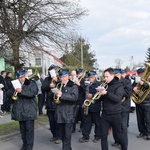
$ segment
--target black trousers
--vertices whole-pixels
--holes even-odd
[[[100,139],[100,111],[96,112],[90,112],[86,115],[83,116],[83,121],[82,126],[83,124],[82,131],[83,138],[88,139],[89,139],[92,127],[93,122],[95,126],[94,132],[95,132],[94,138],[95,136],[95,139]]]
[[[139,132],[147,136],[150,136],[150,104],[138,104],[137,106],[136,104],[136,108],[137,120],[138,128]]]
[[[103,114],[102,112],[101,121],[101,146],[102,150],[108,150],[108,132],[110,127],[112,127],[112,129],[116,134],[117,139],[119,139],[119,144],[120,142],[121,148],[123,150],[127,150],[127,146],[123,139],[123,137],[121,127],[121,113],[117,114]]]
[[[23,147],[24,147],[28,150],[32,150],[34,142],[34,120],[27,120],[25,121],[19,121],[20,129],[21,136],[23,143]]]
[[[53,136],[54,137],[52,138],[61,139],[59,126],[57,122],[56,123],[55,115],[55,111],[53,111],[47,110],[47,114],[49,121],[50,129]]]
[[[128,128],[127,130],[128,126],[128,116],[129,112],[122,112],[121,115],[121,128],[123,136],[123,139],[126,145],[128,145]],[[113,130],[113,136],[116,143],[119,143],[119,138],[118,140],[116,134]]]
[[[42,110],[45,103],[45,94],[41,93],[43,94],[39,94],[38,97],[38,107],[39,115],[42,114],[43,114],[43,110]]]
[[[62,150],[72,150],[71,143],[71,138],[73,127],[73,123],[59,123],[60,131],[62,139]]]

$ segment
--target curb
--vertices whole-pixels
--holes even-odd
[[[0,136],[0,143],[6,141],[13,139],[15,137],[20,135],[20,134],[19,130],[18,132],[16,132],[6,135]]]
[[[11,133],[6,135],[0,136],[0,143],[6,141],[10,140],[16,137],[17,135],[18,137],[22,135],[20,135],[20,131],[18,128],[19,131]],[[43,127],[48,129],[47,125],[48,126],[49,126],[48,122],[47,124],[43,124],[41,123],[36,126],[35,127],[35,131],[39,129],[42,129]]]

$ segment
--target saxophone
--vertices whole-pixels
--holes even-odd
[[[150,91],[150,81],[149,83],[148,79],[150,75],[150,63],[146,63],[147,67],[144,73],[141,78],[141,79],[143,82],[148,84],[149,88],[147,89],[145,89],[139,82],[136,86],[138,90],[137,94],[135,91],[132,92],[131,97],[130,97],[135,104],[139,104],[143,102],[148,95]]]

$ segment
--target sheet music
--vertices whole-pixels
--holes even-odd
[[[60,90],[58,88],[54,88],[50,90],[55,94],[59,92]]]
[[[20,82],[17,78],[16,80],[11,81],[14,88],[16,89],[17,88],[21,88],[22,87]]]
[[[56,73],[54,69],[50,70],[49,72],[51,76],[52,77],[56,77]]]

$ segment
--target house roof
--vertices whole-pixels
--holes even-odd
[[[39,46],[35,48],[40,49],[46,53],[51,56],[58,62],[64,66],[66,66],[66,64],[57,57],[49,52],[49,51],[44,50],[43,47]]]
[[[51,56],[58,62],[64,66],[66,66],[66,64],[57,57],[49,52],[48,51],[44,51]]]

